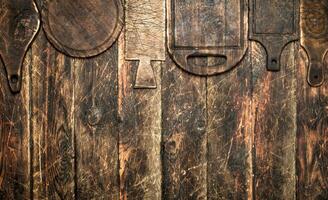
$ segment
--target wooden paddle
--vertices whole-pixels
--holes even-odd
[[[35,37],[39,28],[40,24],[39,14],[36,6],[33,0],[0,0],[0,54],[7,73],[9,86],[12,92],[15,93],[20,92],[21,87],[22,76],[21,78],[22,71],[21,67],[27,50]]]

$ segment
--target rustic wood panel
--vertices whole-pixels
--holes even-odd
[[[32,151],[33,167],[33,188],[34,198],[41,199],[73,199],[74,195],[74,157],[73,116],[73,80],[72,59],[65,56],[57,52],[46,39],[44,33],[41,31],[32,47],[33,56],[31,74],[31,85],[30,89],[31,93],[31,130],[33,137],[33,147]]]
[[[307,81],[309,58],[298,44],[289,44],[282,54],[281,72],[267,72],[267,54],[260,44],[252,42],[247,55],[235,68],[223,74],[206,78],[193,75],[179,68],[167,54],[165,62],[151,61],[158,87],[154,89],[133,89],[139,61],[125,61],[124,36],[102,55],[88,59],[75,59],[67,57],[55,50],[41,31],[26,57],[23,68],[23,79],[21,93],[14,95],[9,90],[4,65],[0,65],[0,199],[217,199],[328,199],[328,145],[327,126],[328,100],[327,81],[320,87],[310,87]],[[213,56],[208,58],[195,58],[191,62],[205,66],[219,60]],[[206,34],[201,40],[206,43],[211,43],[211,39],[204,40]],[[197,44],[198,38],[189,40]],[[206,7],[214,2],[208,1]],[[242,2],[235,0],[227,3]],[[190,37],[196,37],[192,31]]]
[[[120,41],[119,66],[119,111],[121,119],[119,147],[120,171],[120,199],[124,200],[129,199],[161,199],[161,158],[160,154],[161,148],[161,85],[159,84],[156,89],[134,89],[134,85],[139,61],[124,61],[124,41],[122,37]],[[154,70],[155,78],[160,84],[161,78],[161,62],[152,61],[151,63]]]
[[[118,122],[117,117],[118,83],[117,79],[118,75],[118,48],[116,42],[110,49],[103,54],[97,57],[85,60],[75,60],[73,65],[75,70],[74,75],[74,88],[73,92],[74,98],[74,129],[76,145],[76,199],[119,199],[119,193],[118,143]]]
[[[306,79],[308,71],[308,61],[309,61],[305,52],[300,50],[297,75],[297,100],[298,98],[297,133],[298,138],[297,141],[298,146],[297,151],[297,166],[298,182],[297,199],[311,200],[315,199],[319,200],[328,199],[328,128],[327,130],[328,124],[328,83],[326,80],[321,87],[310,87]],[[327,64],[323,71],[327,74]],[[326,63],[328,62],[326,58]]]
[[[208,125],[207,133],[208,153],[208,168],[207,172],[208,180],[208,186],[207,199],[247,199],[252,197],[252,186],[251,182],[252,178],[251,164],[252,136],[252,105],[251,107],[252,95],[251,91],[252,83],[252,69],[250,63],[250,53],[248,53],[243,61],[234,70],[222,75],[208,78],[207,85],[207,90],[208,94],[207,101]]]
[[[206,199],[207,191],[207,161],[206,157],[207,151],[206,122],[206,78],[194,76],[181,70],[168,56],[165,65],[163,65],[162,82],[162,121],[163,149],[162,153],[163,171],[163,199]]]
[[[0,62],[0,140],[0,199],[6,199],[10,200],[15,199],[29,199],[31,196],[31,165],[30,158],[31,136],[29,119],[30,99],[29,101],[30,94],[29,92],[30,82],[31,57],[32,57],[31,51],[29,51],[26,56],[22,69],[22,77],[23,75],[21,93],[14,95],[11,92],[7,83],[7,76],[2,62]]]
[[[254,176],[254,199],[295,199],[296,172],[295,168],[296,128],[296,96],[295,89],[296,85],[295,72],[295,57],[296,51],[294,45],[289,45],[282,55],[281,66],[281,71],[276,73],[266,71],[266,55],[263,48],[259,45],[254,43],[252,47],[253,86],[253,103],[255,115],[254,134],[253,164]]]

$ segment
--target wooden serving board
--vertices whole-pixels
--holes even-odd
[[[192,0],[188,1],[174,0],[167,0],[167,26],[168,50],[171,57],[181,68],[191,73],[198,75],[211,75],[223,73],[231,69],[241,61],[245,54],[247,49],[248,21],[248,14],[247,1],[243,0],[232,0],[228,1],[220,0],[214,1]]]
[[[10,88],[13,93],[16,93],[20,91],[22,78],[21,76],[22,72],[21,68],[23,63],[26,52],[37,33],[40,25],[40,20],[38,11],[35,3],[31,0],[0,0],[0,54],[7,73],[8,81]]]
[[[134,88],[156,88],[156,81],[152,65],[156,61],[165,61],[165,5],[164,0],[126,0],[125,19],[126,30],[125,35],[125,60],[135,60],[139,61],[139,63]]]
[[[299,0],[250,0],[250,39],[257,41],[261,43],[265,49],[267,54],[267,69],[271,71],[280,71],[280,62],[281,54],[283,50],[287,44],[293,41],[299,40]]]
[[[117,38],[122,28],[123,22],[123,8],[121,0],[52,0],[46,0],[42,6],[42,15],[43,27],[49,40],[58,50],[70,56],[77,57],[89,57],[97,55],[103,52],[110,47]]]
[[[301,43],[302,47],[306,50],[309,60],[308,73],[308,83],[312,86],[319,86],[323,84],[324,78],[324,73],[323,71],[325,63],[325,57],[327,53],[328,49],[328,1],[302,0],[301,3],[301,22],[302,26]]]

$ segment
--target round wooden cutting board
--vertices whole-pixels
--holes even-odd
[[[46,0],[42,7],[42,17],[43,27],[50,42],[60,51],[72,57],[89,57],[97,55],[109,48],[117,38],[123,26],[123,8],[121,0]]]

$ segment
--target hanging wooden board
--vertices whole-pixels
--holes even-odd
[[[246,17],[248,13],[247,1],[243,0],[232,0],[228,1],[222,0],[213,1],[193,0],[167,0],[167,26],[168,50],[172,58],[180,67],[189,72],[198,75],[212,75],[222,73],[231,69],[239,63],[245,55],[247,48],[248,22]]]
[[[125,50],[125,56],[126,60],[138,60],[139,62],[134,88],[156,88],[156,82],[152,65],[152,61],[165,61],[165,4],[163,0],[126,0],[126,7],[125,11],[126,15],[125,21],[126,27],[125,37],[126,41]]]
[[[77,57],[89,57],[97,55],[103,52],[110,47],[117,38],[122,28],[123,22],[123,7],[120,0],[51,0],[46,0],[42,6],[42,17],[43,27],[50,42],[60,51],[70,56]]]
[[[328,49],[328,1],[308,0],[301,0],[301,25],[302,29],[301,36],[301,45],[306,51],[309,59],[308,74],[307,78],[308,82],[311,86],[319,86],[323,83],[324,79],[324,75],[323,71],[325,63],[325,57],[327,53]]]
[[[289,43],[293,41],[299,40],[299,4],[298,0],[272,0],[268,1],[260,0],[250,0],[250,39],[257,41],[261,43],[265,49],[267,54],[267,69],[271,71],[280,71],[280,60],[281,54],[285,46]]]
[[[8,81],[10,88],[13,93],[16,93],[20,91],[22,78],[21,76],[22,72],[21,68],[23,63],[26,52],[30,45],[32,41],[35,37],[38,31],[40,24],[39,14],[36,6],[33,0],[0,0],[0,54],[7,73]]]

